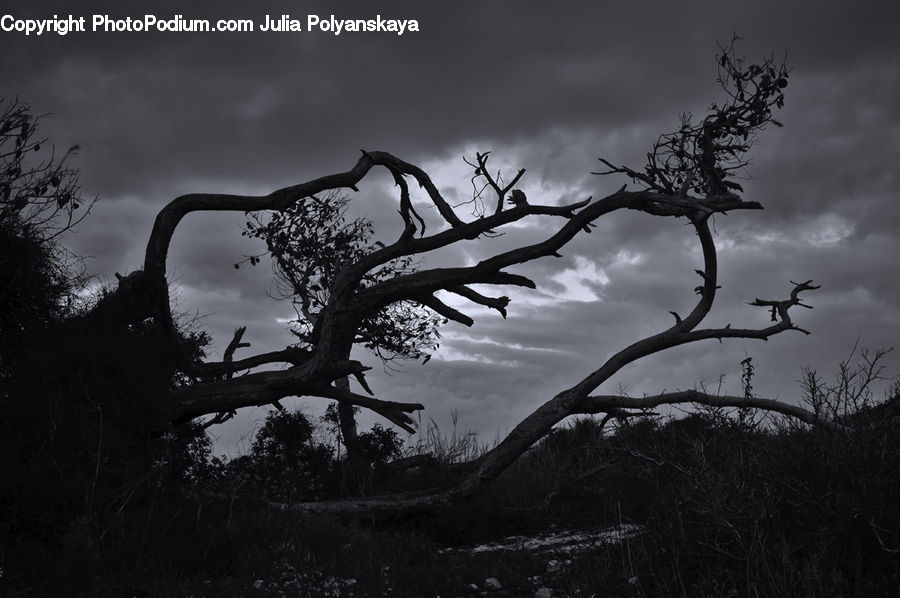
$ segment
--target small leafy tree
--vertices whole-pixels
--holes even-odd
[[[78,171],[68,166],[68,159],[78,147],[71,148],[59,158],[48,140],[39,136],[39,117],[34,116],[29,105],[16,100],[5,102],[0,99],[0,339],[0,377],[9,374],[8,370],[30,342],[39,337],[39,332],[52,322],[73,312],[78,303],[76,292],[83,281],[80,262],[58,243],[59,237],[74,226],[88,213],[91,202],[84,202],[80,193]]]
[[[268,414],[263,425],[257,433],[252,445],[250,455],[254,476],[263,495],[269,498],[288,502],[315,499],[324,495],[332,490],[333,449],[316,440],[314,427],[305,414],[299,411],[273,411]]]
[[[79,147],[74,145],[60,158],[56,156],[55,148],[49,145],[47,138],[39,138],[38,127],[41,118],[33,115],[30,106],[17,100],[6,102],[0,100],[0,207],[0,222],[7,224],[11,222],[21,230],[29,232],[41,243],[48,243],[70,229],[87,215],[87,210],[78,211],[84,203],[80,193],[78,171],[67,166],[67,160]]]
[[[395,430],[385,428],[380,424],[376,423],[368,432],[358,434],[358,444],[359,452],[367,465],[383,465],[402,456],[403,441]],[[339,403],[332,403],[326,409],[325,413],[321,419],[337,437],[340,433],[340,423],[338,407]],[[353,407],[354,416],[359,413],[359,407]]]
[[[305,348],[314,346],[318,315],[328,303],[338,274],[344,266],[354,262],[384,244],[372,241],[373,223],[367,218],[348,219],[347,212],[349,198],[336,192],[330,192],[320,197],[312,196],[309,201],[296,204],[283,211],[270,213],[266,219],[258,214],[250,214],[245,229],[245,235],[263,240],[272,259],[281,296],[290,299],[297,315],[291,327],[300,346]],[[361,321],[355,342],[372,351],[385,362],[401,359],[422,359],[438,348],[438,326],[445,321],[408,300],[389,305]],[[361,281],[361,288],[368,288],[380,282],[415,272],[413,256],[404,256],[389,262],[366,274]],[[259,262],[259,255],[247,258],[252,265]]]
[[[291,329],[301,348],[313,348],[317,342],[317,322],[320,313],[327,305],[338,275],[343,268],[383,245],[372,241],[374,230],[371,220],[364,218],[350,219],[347,214],[349,198],[335,190],[320,196],[311,196],[310,201],[297,203],[284,210],[263,215],[249,214],[243,235],[264,240],[275,270],[279,296],[290,300],[296,312]],[[411,301],[400,301],[386,306],[361,320],[353,342],[371,351],[388,367],[397,360],[429,359],[432,352],[438,348],[439,326],[447,320]],[[370,461],[365,444],[372,440],[356,433],[355,410],[352,405],[338,403],[336,412],[330,411],[339,429],[351,461]],[[381,282],[415,272],[415,265],[413,256],[403,256],[386,263],[366,274],[360,282],[361,288],[369,288]],[[252,265],[258,264],[261,256],[251,256],[246,259]],[[335,381],[341,388],[349,389],[348,380]]]
[[[117,292],[101,291],[94,305],[83,299],[85,279],[81,262],[62,245],[63,236],[87,215],[92,202],[81,197],[78,171],[67,164],[76,147],[58,157],[52,145],[39,135],[38,121],[28,105],[15,100],[0,106],[0,472],[0,537],[41,536],[52,540],[69,521],[110,511],[119,513],[146,490],[153,491],[159,482],[194,477],[192,470],[209,454],[196,425],[174,428],[159,412],[161,400],[173,389],[194,382],[177,367],[176,353],[194,361],[205,357],[202,348],[208,341],[206,334],[177,329],[174,336],[151,321],[129,318],[129,326],[121,326],[108,307],[119,303]]]

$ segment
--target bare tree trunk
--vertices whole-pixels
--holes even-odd
[[[346,449],[348,462],[353,466],[360,462],[362,456],[360,450],[354,405],[344,401],[339,401],[337,406],[339,421],[339,427],[343,443]],[[336,388],[349,392],[350,390],[349,377],[345,376],[335,380],[334,384]]]

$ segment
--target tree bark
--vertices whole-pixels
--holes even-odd
[[[338,410],[339,427],[343,443],[346,450],[348,463],[353,467],[360,463],[362,458],[359,441],[357,427],[353,405],[345,401],[338,401],[337,412]],[[334,381],[335,387],[348,392],[350,391],[349,378],[345,376]]]

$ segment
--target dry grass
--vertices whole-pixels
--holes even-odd
[[[135,501],[115,516],[79,519],[52,543],[22,540],[3,544],[0,554],[0,594],[15,596],[69,595],[74,596],[533,596],[540,588],[545,596],[713,597],[810,596],[900,596],[900,443],[897,432],[900,396],[881,402],[839,383],[831,393],[820,386],[820,408],[835,410],[855,429],[842,433],[815,430],[782,420],[747,418],[745,414],[711,410],[680,419],[636,418],[604,429],[592,418],[577,420],[552,433],[521,458],[485,494],[469,504],[443,512],[387,522],[297,516],[267,509],[261,500],[235,494],[231,500],[187,499],[179,486],[159,486],[149,500]],[[445,483],[455,477],[460,463],[477,458],[486,450],[473,435],[453,429],[444,434],[432,421],[406,455],[431,454],[437,466],[416,472],[381,473],[380,485],[393,488]],[[508,536],[593,531],[616,525],[639,525],[641,532],[613,543],[593,543],[579,548],[532,549],[521,539],[510,549],[473,551],[468,548]],[[866,399],[852,408],[833,403]],[[488,577],[500,581],[500,589],[486,587]]]

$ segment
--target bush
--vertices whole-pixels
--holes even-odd
[[[315,500],[334,494],[334,452],[332,448],[316,440],[314,427],[305,414],[299,411],[273,411],[268,414],[263,425],[257,433],[248,456],[235,464],[242,474],[250,488],[254,488],[259,495],[271,500],[287,502]]]
[[[642,586],[648,595],[668,595],[680,588],[690,596],[857,596],[894,596],[900,589],[896,575],[900,542],[900,513],[894,506],[900,502],[900,443],[884,418],[878,426],[837,432],[780,424],[766,427],[737,425],[738,419],[719,415],[696,415],[654,426],[624,426],[610,440],[611,452],[623,455],[613,474],[604,481],[603,489],[618,502],[624,517],[645,526]],[[865,409],[855,415],[861,419],[870,419]]]

